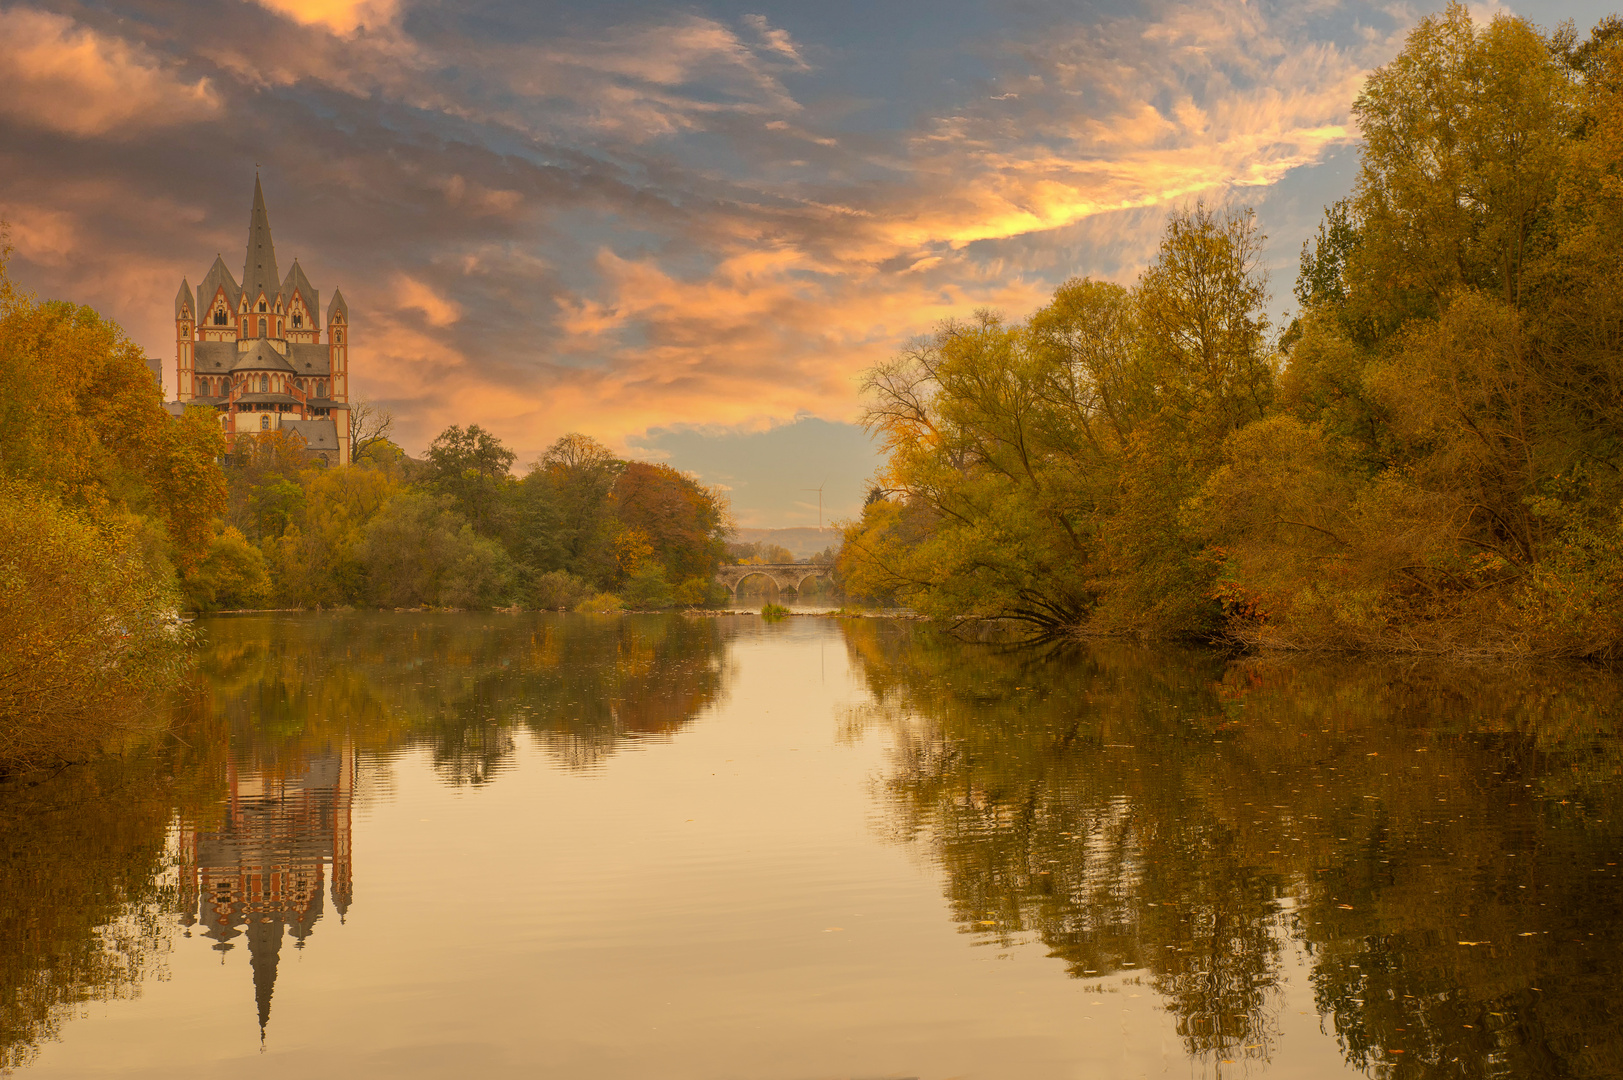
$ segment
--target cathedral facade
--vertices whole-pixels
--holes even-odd
[[[324,342],[319,297],[296,259],[283,279],[279,274],[262,189],[256,176],[243,277],[240,286],[219,255],[195,291],[184,279],[175,302],[177,345],[177,405],[213,405],[227,437],[281,430],[298,432],[311,452],[333,465],[348,465],[350,456],[348,365],[349,317],[341,292],[335,289],[327,306]]]

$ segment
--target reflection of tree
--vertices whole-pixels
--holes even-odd
[[[310,754],[329,753],[347,736],[362,755],[426,744],[443,776],[453,783],[486,783],[512,759],[515,728],[526,727],[567,763],[588,764],[606,756],[628,738],[674,731],[719,698],[724,688],[724,652],[733,631],[727,620],[658,616],[611,618],[565,616],[343,614],[327,617],[215,619],[207,624],[209,648],[203,665],[214,689],[209,708],[229,719],[238,753],[251,753],[262,768],[298,768]]]
[[[1293,934],[1311,956],[1315,992],[1352,1064],[1402,1076],[1605,1075],[1604,1061],[1623,1059],[1623,1027],[1607,989],[1623,958],[1618,861],[1617,797],[1608,783],[1620,759],[1609,710],[1619,685],[1599,672],[1466,672],[1351,662],[1227,662],[1209,655],[1099,645],[1051,655],[962,646],[924,630],[864,621],[846,632],[876,702],[852,720],[891,728],[898,751],[885,787],[898,834],[924,836],[940,855],[955,916],[976,932],[1005,937],[1034,932],[1078,976],[1145,967],[1192,1052],[1266,1057],[1276,1041],[1270,1007],[1282,946]]]
[[[166,858],[166,837],[176,803],[211,800],[215,794],[207,746],[170,742],[68,770],[38,785],[0,785],[0,1071],[26,1064],[82,1002],[134,996],[158,964],[166,945],[173,888],[162,884]]]
[[[134,994],[160,958],[174,913],[225,944],[240,936],[252,956],[261,1023],[266,1020],[284,929],[301,942],[321,915],[327,867],[334,906],[341,912],[349,897],[348,806],[353,785],[375,784],[377,759],[407,746],[427,746],[442,777],[455,784],[488,782],[509,762],[521,727],[571,766],[599,762],[628,740],[670,735],[724,695],[730,620],[663,617],[342,614],[329,616],[219,618],[206,621],[198,677],[176,706],[175,739],[64,773],[34,787],[0,784],[0,1068],[25,1063],[80,1002]],[[181,889],[159,884],[172,860],[165,843],[178,810]]]
[[[584,625],[562,621],[547,624],[537,644],[537,670],[532,680],[530,729],[560,759],[573,766],[595,765],[626,740],[666,735],[688,723],[703,709],[719,702],[726,688],[726,646],[734,632],[731,620],[662,616],[629,616],[616,619],[588,618]]]

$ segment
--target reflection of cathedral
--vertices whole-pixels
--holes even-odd
[[[267,1022],[285,930],[300,949],[323,913],[325,869],[332,866],[331,900],[342,921],[351,901],[351,806],[356,776],[355,752],[347,742],[339,751],[313,757],[301,774],[282,777],[231,765],[225,819],[216,831],[199,831],[189,823],[181,823],[180,848],[183,925],[200,924],[222,954],[235,946],[234,938],[245,936],[250,957],[261,1033]]]

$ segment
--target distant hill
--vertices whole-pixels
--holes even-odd
[[[797,559],[806,559],[831,546],[838,547],[841,541],[840,531],[832,528],[799,527],[774,529],[752,528],[736,528],[734,539],[742,544],[764,541],[782,546],[792,552]]]

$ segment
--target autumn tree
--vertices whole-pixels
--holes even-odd
[[[642,537],[648,548],[648,555],[662,566],[668,580],[675,584],[692,578],[709,579],[725,552],[725,537],[730,528],[726,505],[718,494],[702,486],[695,479],[667,465],[629,461],[619,473],[611,493],[613,510],[624,535]],[[635,572],[636,566],[622,567],[625,572]]]

